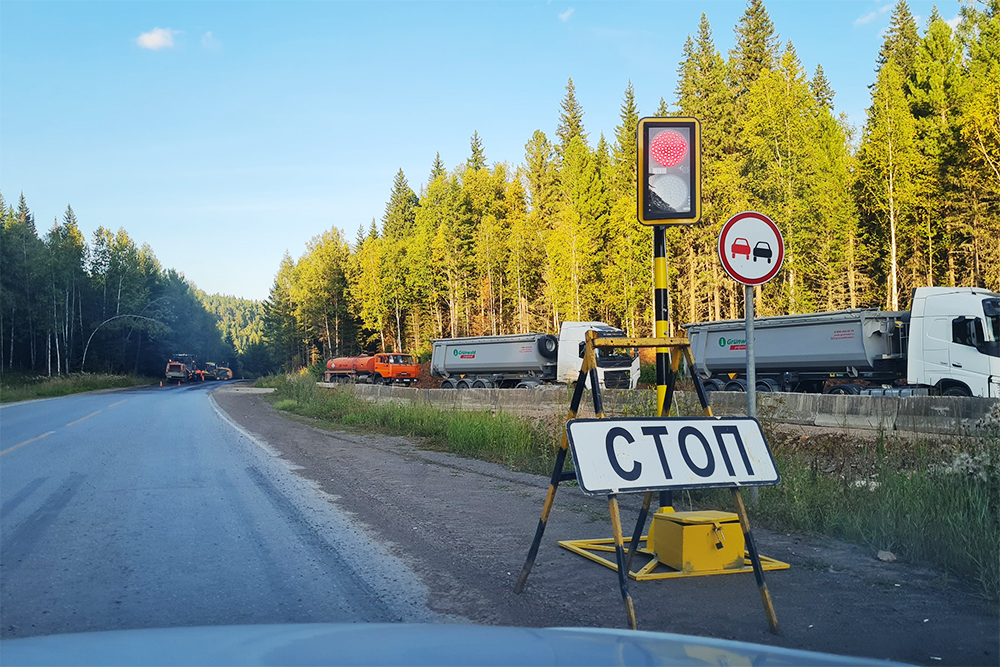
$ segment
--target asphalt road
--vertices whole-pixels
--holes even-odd
[[[2,638],[85,631],[223,624],[437,620],[426,608],[426,591],[405,565],[367,537],[313,485],[292,473],[290,466],[219,412],[209,394],[210,384],[94,393],[9,405],[0,409],[0,601]]]

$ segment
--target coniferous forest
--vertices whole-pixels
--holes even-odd
[[[148,247],[137,248],[124,231],[98,230],[88,248],[70,210],[40,239],[23,198],[16,209],[3,207],[1,320],[3,367],[44,372],[47,368],[79,370],[92,332],[85,368],[159,372],[168,353],[195,349],[254,369],[301,367],[336,355],[379,350],[428,351],[430,338],[557,330],[563,320],[603,320],[636,335],[652,333],[652,230],[636,222],[636,126],[641,116],[694,116],[702,124],[702,224],[667,231],[671,325],[743,316],[742,287],[725,276],[715,250],[720,226],[737,211],[757,210],[777,221],[786,242],[784,269],[757,292],[758,316],[871,306],[894,310],[907,309],[911,288],[927,285],[981,286],[1000,291],[1000,0],[964,4],[954,29],[936,11],[919,26],[904,0],[897,3],[872,70],[869,108],[862,128],[852,127],[833,105],[835,93],[820,67],[806,72],[791,41],[782,41],[761,0],[750,0],[735,30],[735,46],[727,55],[718,51],[706,16],[685,42],[676,88],[653,109],[637,109],[632,83],[624,79],[619,123],[610,134],[589,132],[571,78],[566,85],[554,137],[537,130],[527,139],[521,164],[491,163],[478,132],[472,136],[467,161],[451,169],[435,156],[418,193],[401,170],[396,174],[382,218],[363,224],[353,240],[335,227],[313,238],[297,261],[285,253],[266,303],[202,294],[171,270],[163,271]]]
[[[868,306],[907,309],[911,288],[928,285],[1000,287],[1000,1],[964,4],[955,30],[935,12],[919,27],[904,0],[898,2],[873,69],[871,104],[860,132],[833,108],[834,93],[821,67],[805,72],[792,43],[781,41],[762,1],[750,0],[735,30],[735,47],[725,56],[717,50],[706,16],[685,43],[672,105],[662,98],[658,109],[637,109],[632,83],[625,84],[618,125],[610,136],[590,134],[571,79],[567,84],[554,138],[537,131],[527,140],[521,165],[490,164],[478,132],[472,136],[468,161],[449,171],[437,156],[418,194],[400,170],[380,221],[373,220],[350,242],[335,228],[314,238],[298,260],[284,256],[267,303],[266,335],[278,357],[288,368],[363,349],[427,351],[430,338],[556,330],[562,321],[595,319],[618,325],[632,335],[652,332],[651,230],[636,222],[636,126],[640,116],[696,116],[702,123],[703,223],[668,230],[671,324],[742,317],[742,287],[724,275],[715,250],[719,229],[731,215],[757,209],[778,222],[786,243],[785,267],[776,279],[758,290],[757,313],[762,316]]]
[[[179,353],[191,353],[201,362],[227,363],[235,372],[267,373],[273,365],[262,341],[262,304],[242,299],[203,294],[172,269],[163,269],[149,245],[137,246],[123,228],[115,232],[100,226],[87,244],[71,205],[42,237],[23,193],[16,208],[6,204],[0,194],[0,367],[2,371],[53,376],[82,371],[162,376],[169,356]]]

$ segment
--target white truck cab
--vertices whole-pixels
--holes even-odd
[[[626,337],[625,332],[602,322],[563,322],[560,330],[557,367],[557,382],[571,384],[577,381],[582,364],[582,344],[585,340],[585,335],[588,330],[598,331],[604,337]],[[632,389],[637,386],[640,373],[640,360],[634,348],[628,349],[623,348],[612,351],[597,350],[597,375],[602,388],[611,389]],[[586,384],[589,388],[589,377]]]
[[[925,287],[914,290],[911,307],[908,337],[907,383],[934,386],[945,396],[965,396],[1000,397],[1000,295],[980,288]]]

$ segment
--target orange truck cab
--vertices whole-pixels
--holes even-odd
[[[420,371],[420,366],[412,355],[396,353],[380,353],[373,356],[338,358],[328,361],[324,378],[326,382],[365,382],[371,384],[391,384],[396,383],[409,386],[417,381]]]

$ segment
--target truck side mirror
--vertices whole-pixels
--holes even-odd
[[[586,342],[582,340],[579,344],[579,351],[578,355],[580,359],[583,359],[585,355],[586,346]]]

